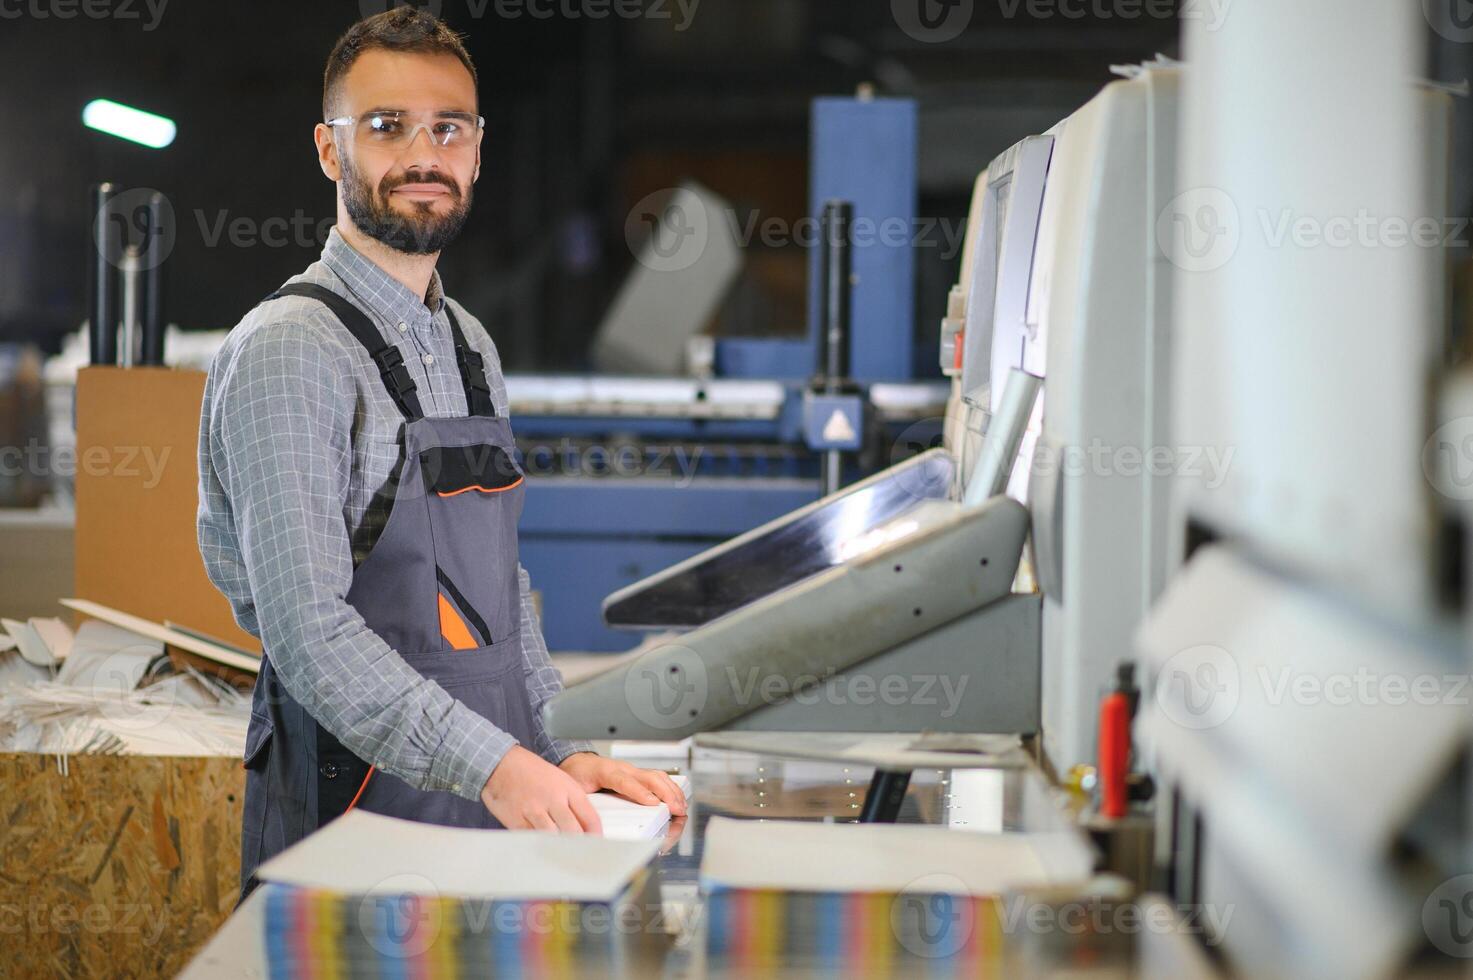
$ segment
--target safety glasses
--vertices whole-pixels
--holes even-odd
[[[356,146],[397,151],[410,147],[420,130],[424,130],[432,144],[453,151],[470,149],[476,146],[484,129],[485,119],[478,115],[452,111],[430,112],[412,112],[400,110],[378,110],[354,116],[341,116],[326,121],[327,126],[348,128]]]

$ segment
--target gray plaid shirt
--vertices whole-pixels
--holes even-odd
[[[324,304],[307,298],[287,297],[270,304],[270,318],[257,306],[233,329],[212,364],[206,384],[200,429],[198,539],[207,573],[230,601],[240,627],[258,637],[290,695],[357,756],[421,789],[448,790],[475,800],[498,762],[517,741],[406,664],[345,600],[355,568],[370,552],[388,520],[392,497],[384,492],[399,462],[401,415],[387,393],[371,357]],[[292,281],[320,284],[352,300],[404,354],[427,417],[463,417],[467,409],[438,272],[424,301],[355,250],[333,229],[320,259]],[[541,730],[540,705],[563,687],[548,655],[525,569],[519,567],[522,653],[538,733],[532,750],[554,763],[590,745],[551,739]],[[468,341],[485,359],[486,375],[498,415],[507,415],[507,396],[496,349],[483,327],[456,304],[454,310]]]

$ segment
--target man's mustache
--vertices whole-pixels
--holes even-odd
[[[407,184],[421,184],[438,183],[448,188],[457,202],[461,197],[461,191],[458,185],[448,176],[437,172],[420,172],[410,171],[398,177],[390,175],[385,177],[380,184],[380,192],[386,200],[394,189]]]

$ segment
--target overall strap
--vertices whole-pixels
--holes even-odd
[[[489,386],[485,376],[483,356],[468,344],[450,306],[447,302],[444,308],[451,327],[459,369],[465,390],[468,414],[474,416],[496,417],[496,411],[492,400]]]
[[[296,296],[318,300],[327,306],[368,352],[378,367],[387,392],[406,419],[411,421],[423,418],[423,413],[416,391],[417,386],[405,366],[402,354],[396,345],[386,342],[379,331],[367,315],[343,297],[321,285],[310,283],[291,283],[283,286],[267,298],[272,299],[285,296]]]

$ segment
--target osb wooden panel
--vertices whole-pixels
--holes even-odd
[[[54,756],[0,753],[0,945],[4,950],[0,976],[107,977],[166,977],[175,975],[232,911],[237,897],[244,773],[238,759],[125,756],[72,756],[68,776],[59,774]]]

